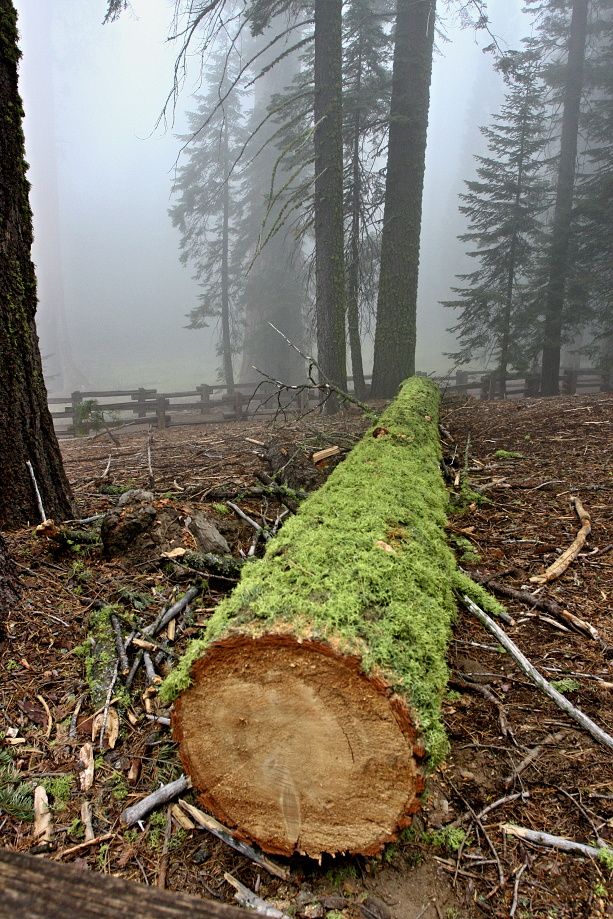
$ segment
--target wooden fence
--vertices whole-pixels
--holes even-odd
[[[494,372],[480,370],[470,371],[457,370],[453,378],[449,377],[438,380],[446,392],[470,394],[487,401],[502,398],[500,380]],[[613,382],[609,373],[591,369],[572,370],[566,368],[560,372],[559,386],[561,394],[572,395],[580,393],[613,392]],[[506,378],[505,383],[506,398],[533,397],[540,397],[540,376],[536,374],[528,375],[512,375]]]
[[[265,382],[256,387],[251,384],[236,384],[232,393],[228,393],[226,384],[201,384],[190,391],[159,393],[156,389],[140,388],[129,390],[74,392],[69,396],[48,398],[58,436],[73,436],[78,433],[87,433],[105,423],[110,426],[152,424],[162,430],[169,425],[202,423],[225,420],[239,420],[249,415],[274,414],[282,404],[283,411],[303,413],[316,407],[322,400],[317,390],[302,389],[295,392],[278,393],[273,383]],[[457,370],[454,377],[436,378],[445,392],[470,394],[485,400],[501,398],[500,381],[493,372]],[[560,377],[560,389],[563,394],[613,391],[613,383],[610,374],[588,369],[584,370],[563,370]],[[539,376],[509,376],[506,381],[506,398],[537,397],[541,394]]]
[[[48,400],[57,435],[71,436],[88,433],[102,426],[153,424],[162,430],[171,424],[190,424],[226,420],[239,420],[248,415],[274,413],[282,406],[284,411],[306,412],[320,401],[317,391],[299,390],[294,395],[290,392],[278,393],[272,384],[265,383],[256,388],[252,385],[235,385],[234,392],[228,393],[226,386],[203,384],[190,391],[160,393],[155,389],[140,388],[127,390],[73,392],[70,396],[53,396]]]

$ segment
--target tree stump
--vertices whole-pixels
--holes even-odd
[[[404,385],[398,398],[316,493],[309,497],[269,545],[262,561],[244,567],[238,587],[218,608],[203,639],[196,640],[160,690],[165,701],[175,700],[173,723],[182,761],[204,805],[240,836],[275,854],[374,853],[398,834],[418,808],[424,772],[443,758],[448,745],[440,718],[440,703],[447,676],[445,654],[455,607],[452,586],[456,564],[444,538],[447,497],[439,467],[440,449],[437,424],[438,388],[426,378],[413,378]]]

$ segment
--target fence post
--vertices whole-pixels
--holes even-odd
[[[610,371],[602,371],[601,374],[601,381],[600,392],[607,392],[607,393],[612,391],[611,380],[611,375]]]
[[[136,395],[131,398],[135,398],[139,406],[139,410],[136,415],[139,417],[146,417],[146,410],[144,404],[141,410],[140,405],[145,402],[146,398],[146,392],[145,388],[139,387]]]
[[[82,422],[79,425],[79,406],[83,401],[83,397],[82,393],[78,391],[71,392],[72,413],[72,417],[74,433],[76,435],[82,432],[85,433],[89,433],[89,427]]]
[[[157,424],[158,430],[164,430],[170,421],[170,418],[166,416],[166,409],[169,404],[169,400],[163,396],[158,396],[156,406]]]
[[[243,416],[242,408],[243,406],[243,396],[241,390],[236,390],[234,394],[235,412],[235,416],[236,420],[242,420]]]
[[[570,369],[564,369],[562,375],[562,390],[563,394],[572,395],[576,394],[578,374],[577,374],[576,370]]]
[[[200,393],[201,405],[200,414],[206,414],[210,413],[210,401],[211,387],[206,384],[202,384],[196,387],[196,391]]]
[[[540,393],[540,376],[537,374],[526,375],[525,382],[525,389],[524,393],[525,397],[538,397]]]

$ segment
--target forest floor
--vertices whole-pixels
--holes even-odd
[[[182,774],[180,763],[153,686],[140,671],[132,686],[128,708],[119,709],[120,731],[112,749],[94,737],[95,771],[87,789],[78,756],[92,737],[94,706],[88,694],[81,649],[97,607],[115,603],[121,621],[148,623],[198,576],[158,553],[155,557],[104,559],[100,548],[68,544],[37,534],[32,526],[5,534],[23,584],[23,598],[8,614],[0,644],[0,838],[3,846],[28,853],[36,846],[32,823],[25,819],[34,783],[47,788],[55,831],[45,856],[138,881],[231,902],[234,891],[223,876],[227,871],[290,916],[336,919],[458,919],[476,917],[613,917],[613,874],[601,860],[532,845],[502,831],[506,822],[596,846],[598,838],[613,845],[613,768],[611,755],[532,684],[470,613],[459,608],[449,658],[452,681],[443,708],[451,745],[449,758],[429,779],[425,805],[409,829],[377,859],[357,857],[293,863],[291,880],[279,880],[205,831],[182,826],[180,813],[166,805],[129,829],[119,823],[122,809]],[[472,574],[512,588],[534,590],[531,580],[572,543],[581,524],[569,498],[577,495],[591,518],[592,532],[582,552],[562,576],[536,591],[597,629],[596,637],[570,629],[567,622],[524,602],[502,598],[511,619],[503,627],[537,669],[604,730],[613,734],[613,396],[599,395],[487,403],[465,398],[442,405],[445,462],[488,501],[459,504],[449,518],[449,537],[462,566]],[[195,548],[184,520],[197,511],[209,516],[237,554],[248,551],[255,531],[224,504],[229,497],[256,521],[273,524],[282,508],[274,499],[247,490],[261,486],[255,472],[271,470],[264,455],[271,439],[290,458],[337,444],[346,453],[366,429],[359,415],[349,413],[328,418],[257,420],[173,428],[157,433],[119,431],[119,447],[105,435],[62,442],[64,459],[82,517],[109,512],[118,498],[101,492],[110,485],[148,488],[153,477],[156,509],[179,521],[166,544]],[[177,630],[173,648],[179,655],[233,583],[213,577]],[[84,845],[83,802],[89,803],[95,841]]]

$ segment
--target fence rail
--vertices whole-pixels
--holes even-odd
[[[317,406],[322,400],[317,391],[305,389],[279,394],[273,383],[265,382],[256,387],[252,384],[235,384],[233,393],[223,384],[202,384],[189,391],[158,393],[157,389],[140,387],[135,389],[74,392],[69,396],[52,396],[48,400],[57,434],[61,436],[73,436],[78,433],[88,433],[103,422],[111,426],[122,424],[154,424],[162,430],[169,425],[203,423],[224,420],[239,420],[249,415],[277,412],[281,400],[284,411],[304,412]],[[435,378],[447,393],[470,394],[487,401],[503,397],[499,380],[495,373],[481,370],[458,370],[453,377]],[[563,370],[560,377],[560,389],[563,394],[613,392],[613,381],[610,374],[591,369],[578,370]],[[540,396],[539,376],[509,376],[505,382],[505,394],[507,398]]]

